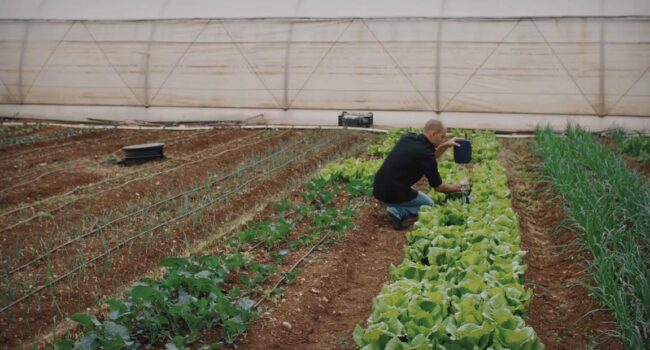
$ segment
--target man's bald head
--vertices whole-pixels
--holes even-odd
[[[442,122],[438,120],[434,119],[430,119],[425,123],[423,131],[424,131],[424,134],[428,134],[432,131],[440,131],[444,129],[444,126]]]
[[[441,121],[434,119],[429,119],[425,124],[423,131],[423,133],[431,143],[437,146],[443,142],[445,138],[447,130],[446,129]]]

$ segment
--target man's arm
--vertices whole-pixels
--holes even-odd
[[[463,139],[461,138],[455,137],[445,142],[444,142],[436,147],[435,155],[436,159],[439,159],[445,151],[449,148],[453,146],[461,146],[455,141]]]
[[[443,183],[438,186],[434,187],[434,188],[436,192],[447,193],[460,192],[461,188],[460,184],[453,184]]]

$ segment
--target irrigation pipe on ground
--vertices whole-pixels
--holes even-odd
[[[121,241],[121,242],[108,249],[103,253],[72,269],[49,282],[35,289],[0,309],[0,314],[10,309],[16,305],[50,287],[80,270],[107,256],[128,243],[144,235],[152,232],[162,227],[180,220],[200,211],[213,204],[237,192],[259,177],[264,178],[270,177],[271,173],[295,161],[298,157],[291,159],[284,163],[270,170],[264,174],[255,176],[240,185],[234,189],[221,195],[194,209],[186,213],[168,220],[153,227]],[[326,144],[323,141],[323,144],[319,144],[312,147],[300,155],[305,155],[311,150]]]
[[[315,250],[315,248],[322,244],[329,236],[331,232],[327,232],[321,239],[321,240],[311,247],[311,249],[298,260],[294,264],[288,271],[284,271],[286,272],[284,273],[291,272],[307,257]],[[271,290],[275,289],[286,279],[286,275],[283,275],[281,279],[277,282]],[[261,302],[267,298],[267,296],[265,295],[257,301],[254,305],[254,307],[257,307]]]
[[[198,186],[147,206],[135,211],[112,220],[81,235],[58,245],[43,254],[36,257],[24,264],[19,266],[0,276],[0,278],[5,278],[28,267],[34,263],[43,259],[55,252],[69,245],[79,241],[100,231],[116,223],[140,213],[144,212],[150,209],[188,194],[205,189],[234,176],[244,170],[259,164],[264,161],[273,157],[289,148],[297,145],[305,140],[299,140],[293,144],[282,148],[273,153],[229,174],[223,176],[211,181],[204,185]]]
[[[134,170],[112,178],[109,178],[83,186],[77,187],[65,193],[49,197],[39,201],[21,206],[5,212],[0,213],[0,217],[8,215],[28,208],[32,208],[38,205],[61,198],[63,198],[79,191],[98,186],[108,182],[116,180],[135,174],[149,170],[150,169],[134,169]],[[215,147],[203,150],[190,154],[191,157],[229,145],[233,143],[251,138],[260,134],[253,134],[240,139],[229,141],[223,144],[216,145]],[[87,195],[83,198],[91,197],[97,194],[105,192],[105,191]],[[211,156],[200,159],[203,160],[213,157]],[[118,187],[114,187],[108,190],[119,188],[119,184]],[[154,176],[160,173],[152,173]],[[144,180],[145,177],[139,178]],[[76,200],[83,199],[81,198],[77,198]],[[164,167],[165,163],[160,167]],[[177,158],[180,159],[187,159],[185,158]],[[0,232],[3,232],[3,228]]]
[[[197,159],[197,160],[182,163],[175,167],[166,169],[127,181],[119,185],[96,192],[84,196],[78,197],[59,206],[45,212],[40,212],[24,220],[0,229],[0,233],[7,231],[16,227],[27,223],[41,216],[45,213],[52,213],[62,209],[82,199],[93,197],[103,193],[123,187],[131,183],[152,178],[162,174],[175,171],[188,165],[195,164],[210,158],[215,158],[229,152],[259,143],[265,140],[261,140],[261,141],[250,143],[220,152],[220,153]],[[105,180],[88,185],[88,186],[76,188],[56,197],[61,198],[70,195],[82,189],[90,188],[109,181],[117,179],[115,178],[110,178]],[[0,216],[4,216],[9,213],[17,211],[19,209],[13,209],[15,210],[0,214]],[[33,207],[36,204],[32,204],[21,209]],[[123,175],[126,176],[136,173],[138,171]],[[207,150],[203,150],[195,154],[208,151]],[[249,135],[248,137],[256,136],[254,135]],[[277,137],[283,136],[282,134]]]

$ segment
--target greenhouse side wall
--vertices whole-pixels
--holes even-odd
[[[650,112],[650,19],[643,17],[448,19],[414,18],[266,19],[231,19],[106,21],[0,20],[0,103],[5,106],[0,111],[21,110],[21,106],[45,105],[295,110],[349,110],[482,113],[509,114],[648,117]]]

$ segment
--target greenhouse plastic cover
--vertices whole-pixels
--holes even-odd
[[[650,116],[650,1],[315,1],[0,1],[0,105],[134,106],[333,110],[364,110],[639,116]]]

